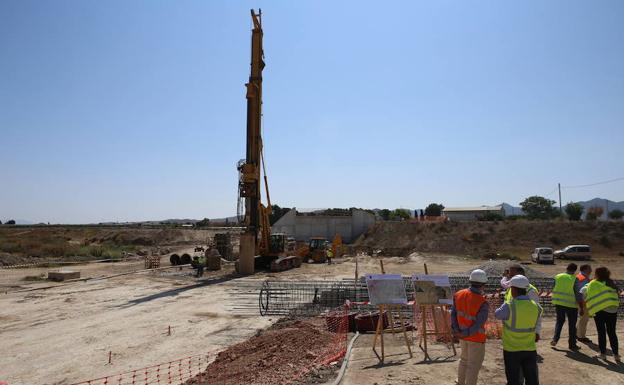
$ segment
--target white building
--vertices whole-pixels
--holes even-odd
[[[505,212],[502,205],[495,206],[489,206],[467,207],[451,207],[443,209],[443,213],[450,221],[475,221],[487,214],[497,214],[501,216],[505,216]]]

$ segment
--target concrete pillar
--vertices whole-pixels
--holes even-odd
[[[256,240],[254,234],[244,233],[240,235],[239,263],[239,273],[245,275],[249,275],[254,274],[255,270],[255,242]]]

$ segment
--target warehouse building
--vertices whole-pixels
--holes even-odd
[[[503,217],[505,216],[505,212],[502,205],[495,206],[489,206],[467,207],[451,207],[443,209],[443,215],[447,217],[451,221],[476,221],[481,218],[488,214],[497,214]]]

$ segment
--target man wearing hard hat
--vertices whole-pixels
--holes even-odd
[[[451,313],[451,321],[453,332],[460,340],[461,353],[458,371],[458,385],[476,385],[479,372],[484,358],[486,337],[484,329],[484,325],[488,317],[488,304],[483,294],[483,288],[488,280],[485,271],[477,269],[471,272],[469,279],[471,286],[455,293]]]
[[[509,282],[511,287],[512,301],[505,303],[495,311],[496,318],[503,321],[503,333],[502,337],[505,369],[508,385],[520,384],[524,376],[526,385],[539,385],[539,381],[537,361],[536,343],[540,338],[542,309],[540,305],[528,297],[529,280],[523,275],[514,275]]]

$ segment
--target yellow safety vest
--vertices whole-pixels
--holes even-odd
[[[609,307],[618,307],[620,303],[618,294],[616,290],[608,286],[603,282],[594,279],[587,285],[586,300],[587,311],[590,316],[594,316],[596,313]]]
[[[509,318],[503,322],[503,331],[502,338],[504,351],[512,352],[523,351],[536,351],[535,332],[538,318],[542,315],[542,307],[532,300],[519,299],[514,299],[508,304],[510,311]]]
[[[509,287],[506,292],[505,294],[504,301],[506,303],[510,303],[513,298],[512,295],[511,291],[511,287]],[[529,292],[534,291],[537,293],[539,293],[539,292],[536,287],[531,284],[529,284],[529,288],[527,290],[527,296]]]
[[[577,308],[578,306],[575,295],[574,290],[574,284],[576,279],[575,275],[566,273],[559,273],[555,278],[555,284],[554,288],[552,292],[552,302],[554,305],[558,305],[571,308]]]

